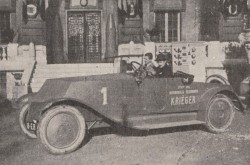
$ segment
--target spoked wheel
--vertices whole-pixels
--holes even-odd
[[[34,139],[38,137],[37,136],[35,132],[33,131],[29,131],[26,126],[26,120],[29,108],[29,104],[26,104],[22,105],[22,106],[19,116],[19,122],[21,129],[25,135],[26,135],[30,138]]]
[[[222,94],[217,94],[210,102],[207,111],[207,124],[206,122],[207,127],[211,132],[218,133],[224,132],[228,129],[232,122],[235,114],[234,107],[232,101],[226,96]]]
[[[71,152],[77,149],[81,144],[86,135],[86,125],[85,120],[81,113],[75,108],[71,106],[64,105],[60,105],[52,108],[47,111],[43,116],[39,124],[38,129],[38,135],[42,143],[48,151],[54,154],[62,154]]]

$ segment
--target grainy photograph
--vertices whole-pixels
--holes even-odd
[[[0,165],[7,165],[250,165],[250,159],[250,0],[0,0]]]

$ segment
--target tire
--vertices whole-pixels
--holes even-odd
[[[214,133],[221,133],[227,131],[233,120],[235,113],[234,106],[231,100],[226,96],[222,94],[218,94],[214,96],[209,103],[207,110],[206,119],[206,125],[209,131],[213,132]]]
[[[76,150],[82,143],[86,135],[86,125],[85,120],[81,113],[74,107],[66,105],[60,105],[51,108],[45,113],[39,123],[37,133],[42,143],[49,152],[53,154],[63,154],[72,152]]]
[[[36,133],[28,130],[26,127],[26,119],[28,112],[29,108],[29,104],[24,104],[21,109],[19,116],[19,122],[21,129],[25,135],[29,137],[29,138],[36,139],[37,137]]]

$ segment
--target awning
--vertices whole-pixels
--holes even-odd
[[[152,3],[152,7],[153,11],[162,11],[177,10],[185,10],[185,0],[153,0]]]
[[[0,12],[3,11],[15,12],[16,8],[15,10],[16,6],[16,0],[0,0]]]

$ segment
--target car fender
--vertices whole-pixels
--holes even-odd
[[[57,98],[59,99],[55,99],[44,102],[39,103],[35,103],[33,107],[31,104],[31,109],[37,109],[29,111],[28,120],[33,121],[31,120],[35,120],[39,121],[42,116],[46,111],[55,106],[60,105],[70,105],[75,107],[83,114],[86,119],[87,123],[89,121],[94,121],[103,119],[107,119],[112,121],[115,122],[119,123],[121,122],[121,118],[119,114],[120,113],[113,113],[113,115],[109,115],[106,113],[102,113],[102,111],[98,108],[100,107],[95,107],[91,106],[80,100],[79,100],[72,98]]]
[[[206,83],[214,83],[215,82],[226,85],[230,85],[229,81],[224,77],[220,75],[214,74],[216,75],[211,75],[206,79]]]
[[[99,111],[97,111],[85,103],[79,100],[71,98],[63,98],[61,99],[51,100],[51,102],[50,102],[42,109],[41,114],[43,114],[52,107],[59,105],[68,105],[76,107],[83,115],[85,117],[86,121],[93,121],[100,120],[102,116],[103,115],[97,112]]]
[[[243,103],[241,101],[237,95],[230,86],[222,86],[220,85],[209,89],[203,94],[201,96],[200,102],[199,109],[203,111],[199,111],[198,116],[198,120],[205,121],[206,115],[206,113],[207,107],[212,98],[217,94],[223,94],[230,98],[233,102],[236,110],[238,110],[242,112],[244,112],[245,107]]]
[[[29,103],[30,98],[34,96],[36,93],[28,93],[30,94],[26,94],[17,99],[13,104],[13,107],[17,109],[21,109],[23,106],[24,105],[28,103]]]

